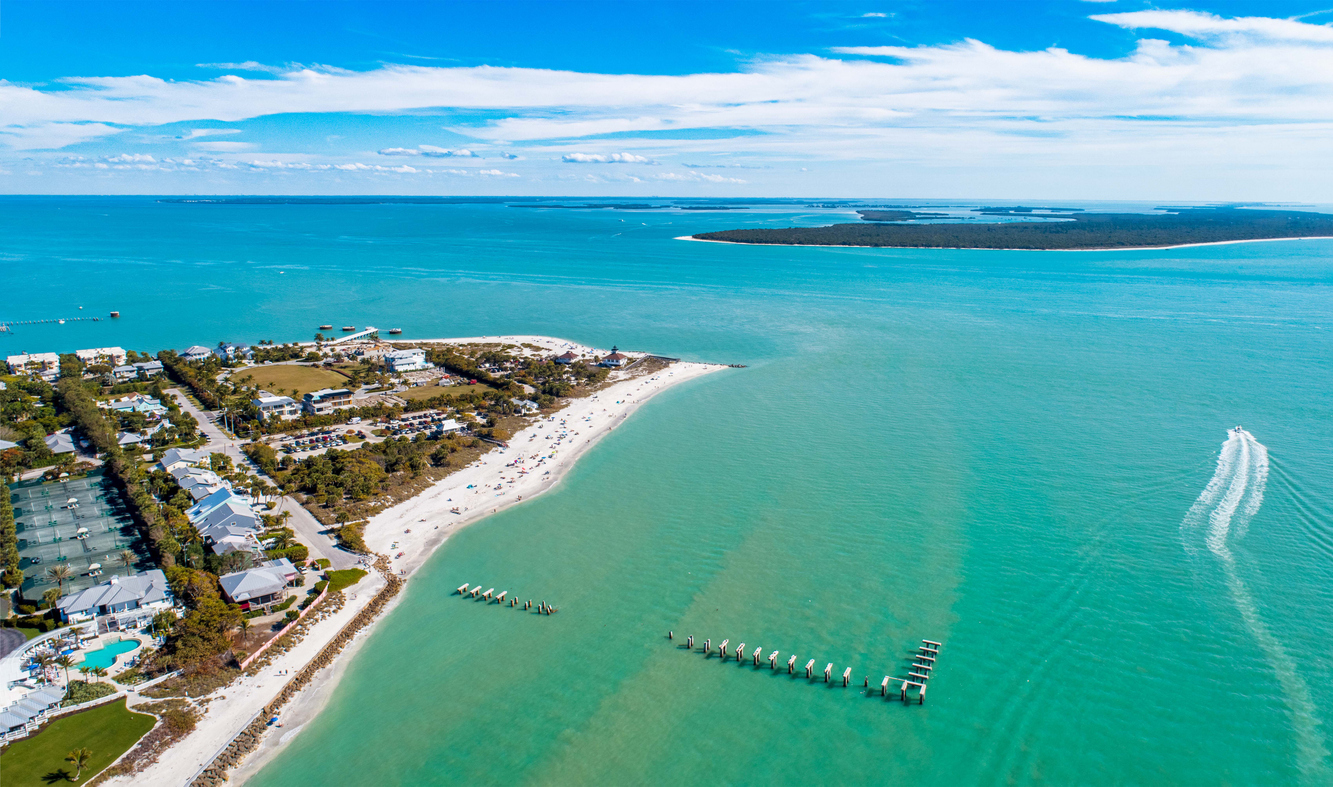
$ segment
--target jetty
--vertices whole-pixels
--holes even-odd
[[[519,603],[516,596],[511,596],[509,590],[502,590],[497,593],[494,587],[488,588],[483,591],[483,585],[478,584],[474,587],[467,583],[462,583],[453,593],[457,595],[483,601],[488,605],[504,606],[507,598],[510,609],[518,609]],[[559,610],[543,601],[537,603],[536,610],[538,614],[550,615]],[[523,611],[533,610],[533,600],[527,600],[522,606]],[[690,646],[694,646],[691,637]]]

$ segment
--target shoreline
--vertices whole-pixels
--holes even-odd
[[[389,556],[390,564],[407,586],[414,575],[454,533],[493,514],[535,498],[558,486],[580,457],[652,397],[676,385],[728,367],[719,363],[676,362],[657,372],[620,380],[588,397],[581,398],[513,435],[507,447],[498,447],[470,465],[456,471],[418,495],[370,518],[363,535],[370,550]],[[400,593],[288,702],[282,713],[282,721],[296,726],[273,731],[229,773],[229,780],[239,785],[258,772],[324,710],[351,662],[380,622],[396,608],[404,593]],[[471,343],[481,341],[526,341],[546,347],[592,350],[572,342],[539,336],[488,336],[444,339],[419,339],[411,341],[442,343]],[[234,728],[213,732],[204,748],[216,751],[227,744]],[[545,457],[529,472],[522,475],[511,464],[515,459]],[[348,590],[368,599],[375,591],[361,586],[368,580],[378,580],[375,572]],[[544,439],[545,435],[567,433],[564,439]],[[458,497],[460,514],[450,514],[455,502]],[[149,776],[153,766],[133,778]],[[235,685],[222,690],[230,695]],[[432,526],[433,519],[447,520]]]
[[[1333,236],[1311,236],[1243,239],[1158,246],[1138,246],[1067,249],[1027,249],[1005,248],[967,247],[878,246],[846,244],[753,243],[699,238],[687,235],[674,237],[673,240],[681,240],[743,246],[753,246],[807,248],[871,249],[880,250],[947,250],[994,251],[1067,252],[1139,251],[1150,250],[1165,250],[1246,243],[1307,240],[1333,240]]]

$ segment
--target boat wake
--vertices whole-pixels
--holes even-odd
[[[1181,527],[1186,551],[1196,555],[1202,545],[1218,559],[1224,574],[1227,588],[1245,624],[1273,668],[1291,714],[1298,741],[1298,767],[1307,777],[1323,772],[1327,752],[1316,709],[1308,687],[1282,643],[1269,629],[1261,617],[1258,606],[1238,571],[1231,545],[1246,536],[1250,523],[1262,505],[1269,469],[1268,450],[1248,432],[1237,426],[1232,429],[1220,452],[1214,476],[1184,517]]]

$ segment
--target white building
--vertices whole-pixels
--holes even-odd
[[[285,599],[287,586],[299,577],[299,573],[291,562],[285,558],[267,562],[258,567],[221,576],[219,580],[223,593],[229,601],[241,605],[243,610],[269,606]]]
[[[200,361],[205,360],[213,356],[213,352],[209,348],[197,345],[188,348],[180,354],[180,358],[189,361]]]
[[[194,466],[207,465],[209,461],[209,452],[198,449],[185,449],[171,448],[164,452],[158,464],[158,468],[166,472],[171,472],[176,468],[182,466]]]
[[[399,373],[424,370],[434,368],[426,359],[426,353],[425,349],[416,349],[400,350],[386,353],[383,358],[390,372]]]
[[[161,570],[154,569],[125,577],[111,577],[108,581],[62,598],[56,603],[62,617],[66,622],[85,622],[103,615],[112,615],[139,610],[154,612],[174,607],[174,600],[164,574]]]
[[[612,368],[618,368],[624,365],[627,361],[628,357],[618,351],[618,348],[613,347],[612,352],[601,360],[600,365]]]
[[[220,358],[227,361],[238,360],[252,360],[254,356],[254,351],[248,344],[237,344],[225,343],[211,351]]]
[[[326,415],[340,409],[346,409],[354,406],[351,391],[347,389],[321,389],[321,390],[305,394],[303,398],[303,405],[306,412],[318,415]]]
[[[113,367],[124,365],[127,355],[125,349],[118,347],[105,347],[80,350],[76,350],[75,356],[86,365],[108,365]]]
[[[260,391],[257,398],[251,401],[259,411],[262,418],[266,419],[276,417],[286,420],[298,417],[302,409],[301,404],[287,396],[278,396],[266,391]]]
[[[6,361],[12,374],[35,374],[48,381],[53,380],[59,372],[59,355],[55,353],[39,353],[35,354],[24,354],[7,356]]]

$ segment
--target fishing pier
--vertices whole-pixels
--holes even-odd
[[[506,606],[506,598],[508,607],[514,609],[521,607],[524,612],[534,610],[534,602],[530,599],[520,605],[516,596],[511,597],[508,590],[502,590],[497,593],[493,587],[483,591],[481,583],[472,588],[468,583],[464,583],[455,590],[454,594],[490,605]],[[537,615],[551,615],[559,610],[548,604],[543,600],[538,602],[535,608]]]

